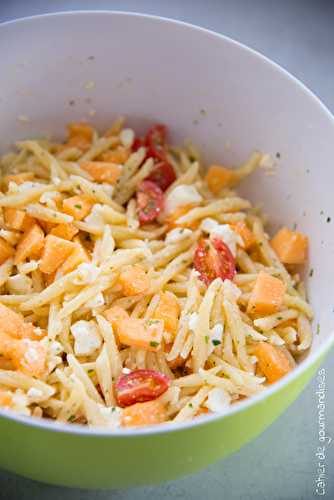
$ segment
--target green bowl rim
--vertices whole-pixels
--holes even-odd
[[[50,431],[94,437],[115,438],[129,438],[134,436],[153,435],[180,431],[212,423],[226,418],[242,411],[264,400],[279,391],[299,377],[330,349],[334,342],[334,331],[332,331],[326,339],[312,352],[294,370],[270,387],[266,388],[263,392],[235,404],[225,413],[199,417],[191,421],[180,423],[171,422],[143,428],[131,429],[120,429],[113,431],[103,428],[83,426],[83,425],[63,423],[51,420],[44,420],[17,414],[9,410],[0,409],[0,417],[32,427]],[[132,12],[108,10],[74,10],[49,13],[24,17],[0,23],[0,30],[4,27],[16,24],[22,24],[39,19],[54,17],[87,16],[102,15],[137,18],[147,18],[162,23],[172,23],[201,32],[207,36],[223,39],[227,43],[251,54],[274,68],[316,103],[327,116],[334,126],[334,116],[318,97],[299,80],[280,65],[276,63],[258,51],[227,36],[199,26],[186,22],[161,16]]]

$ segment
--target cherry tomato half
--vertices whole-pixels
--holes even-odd
[[[132,147],[132,151],[135,152],[141,147],[145,146],[145,143],[143,139],[138,137],[137,136],[134,140]]]
[[[176,177],[175,172],[172,166],[168,162],[164,161],[157,165],[147,179],[153,182],[159,186],[162,191],[164,191],[175,181]]]
[[[199,243],[195,252],[194,261],[195,268],[200,274],[200,279],[208,285],[215,279],[219,277],[223,280],[228,279],[232,280],[236,272],[236,266],[235,259],[227,245],[221,240],[217,238],[212,240],[206,239],[202,239]]]
[[[116,395],[119,406],[124,407],[132,405],[139,402],[143,402],[155,399],[166,391],[169,386],[169,378],[165,375],[159,372],[152,370],[139,369],[120,377],[116,385]]]
[[[155,220],[161,212],[163,208],[163,193],[159,186],[153,182],[149,180],[145,180],[140,183],[138,188],[137,195],[137,206],[139,222],[143,224]]]
[[[165,125],[161,124],[154,124],[149,130],[146,135],[145,141],[147,147],[157,148],[165,146],[167,134],[167,128]]]

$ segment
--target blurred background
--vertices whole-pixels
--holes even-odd
[[[118,10],[139,12],[169,17],[199,25],[231,37],[259,51],[285,68],[301,80],[334,112],[334,2],[318,0],[153,0],[0,0],[0,23],[20,17],[65,10]],[[105,492],[63,489],[40,484],[0,471],[0,499],[13,500],[110,500],[164,500],[171,499],[194,500],[292,500],[308,500],[316,497],[317,459],[318,434],[317,385],[315,379],[285,414],[257,439],[226,460],[217,463],[196,475],[158,486]],[[328,388],[326,396],[326,424],[333,441],[327,450],[327,484],[325,498],[334,499],[334,381],[333,352],[324,364]],[[109,36],[106,32],[100,36]]]

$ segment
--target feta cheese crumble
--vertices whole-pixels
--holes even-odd
[[[220,239],[227,245],[231,252],[234,257],[236,256],[236,251],[237,245],[244,247],[244,243],[240,235],[233,230],[228,224],[220,224],[212,218],[207,218],[203,220],[201,225],[201,229],[209,234],[211,239],[216,238]]]
[[[168,194],[165,200],[165,213],[169,214],[176,210],[180,206],[184,206],[184,205],[200,203],[202,200],[202,196],[198,192],[194,185],[178,185]]]
[[[70,330],[75,340],[74,345],[74,351],[76,355],[81,356],[88,356],[93,354],[96,350],[100,348],[102,344],[102,340],[96,325],[94,321],[79,320],[71,326]]]

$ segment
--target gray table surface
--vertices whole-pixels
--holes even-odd
[[[317,383],[314,379],[296,402],[266,431],[257,439],[232,456],[195,475],[159,486],[107,491],[92,491],[51,487],[0,471],[0,499],[69,500],[142,500],[146,499],[163,500],[169,499],[246,500],[307,500],[316,497],[316,480],[318,476],[316,451],[319,444],[318,437]],[[322,1],[270,0],[237,1],[217,0],[119,0],[0,0],[0,22],[20,17],[49,12],[83,9],[105,9],[141,12],[175,18],[203,26],[232,37],[258,50],[284,67],[300,79],[316,93],[330,109],[334,112],[334,31],[333,27],[334,3]],[[328,434],[334,438],[334,396],[333,385],[334,369],[332,352],[324,365],[327,383],[326,400],[326,423]],[[326,460],[326,498],[334,499],[334,441],[327,449]]]

